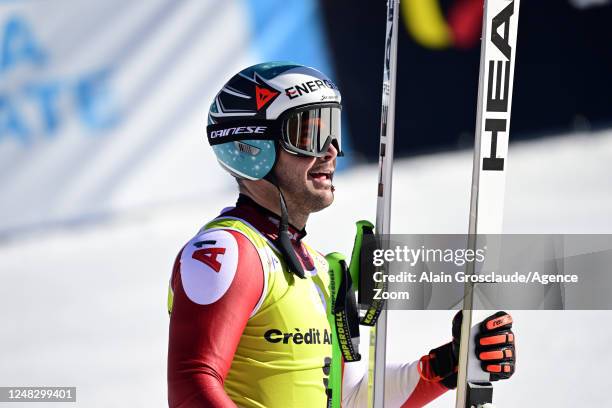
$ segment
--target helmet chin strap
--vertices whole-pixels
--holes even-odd
[[[302,265],[296,255],[291,242],[291,237],[288,228],[288,213],[284,197],[280,188],[277,186],[279,192],[281,213],[281,219],[279,224],[278,243],[281,251],[287,262],[291,271],[301,278],[305,280],[305,273]]]
[[[289,223],[288,219],[289,219],[286,203],[282,191],[278,185],[276,178],[271,172],[264,178],[277,188],[279,195],[281,215],[279,224],[278,237],[275,242],[288,265],[290,271],[299,277],[305,280],[305,273],[303,267],[296,254],[291,243],[291,236],[288,230]]]

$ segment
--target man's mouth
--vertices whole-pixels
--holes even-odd
[[[322,171],[309,172],[308,175],[313,179],[317,181],[321,181],[330,180],[330,182],[333,178],[333,171],[329,170],[320,170]]]

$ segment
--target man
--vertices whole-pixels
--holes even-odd
[[[341,392],[343,407],[366,407],[367,372],[361,363],[343,364],[342,390],[327,390],[332,352],[331,332],[326,313],[330,290],[327,259],[303,242],[308,216],[331,205],[334,198],[333,178],[337,156],[342,154],[340,130],[340,92],[328,78],[312,68],[290,63],[264,63],[247,68],[233,77],[216,96],[209,113],[208,138],[220,164],[238,180],[240,193],[236,206],[225,210],[185,245],[176,259],[170,285],[169,310],[171,314],[168,365],[169,405],[175,407],[326,407],[333,392]],[[453,340],[411,364],[389,365],[387,371],[386,401],[389,407],[420,407],[455,386],[461,313],[453,320]],[[510,315],[500,312],[487,320],[483,330],[487,353],[480,353],[485,368],[505,379],[514,372],[514,343]]]

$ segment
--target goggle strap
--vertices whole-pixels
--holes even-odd
[[[278,123],[274,121],[262,119],[253,119],[251,120],[235,121],[208,125],[206,129],[208,141],[211,146],[235,141],[248,140],[277,140],[279,132]]]

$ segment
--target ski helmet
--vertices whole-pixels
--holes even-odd
[[[341,94],[329,78],[314,68],[287,62],[266,62],[246,68],[231,78],[216,95],[209,111],[207,131],[208,140],[220,164],[236,178],[256,180],[266,177],[273,168],[277,160],[277,152],[280,147],[292,154],[315,157],[323,157],[332,142],[342,156],[340,126]]]

